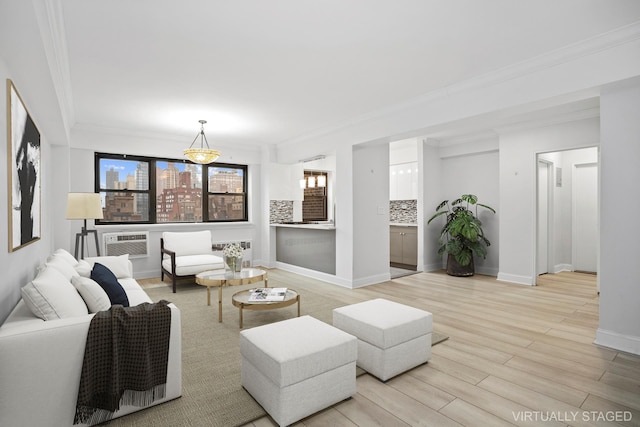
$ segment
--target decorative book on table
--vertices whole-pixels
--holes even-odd
[[[272,301],[284,301],[287,292],[287,288],[260,288],[253,290],[249,298],[249,302]]]

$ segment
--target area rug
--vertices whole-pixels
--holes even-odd
[[[212,288],[211,306],[206,306],[206,288],[190,282],[179,283],[177,293],[173,294],[169,285],[161,283],[158,278],[158,284],[144,285],[145,290],[153,301],[165,299],[174,303],[181,309],[182,323],[182,360],[183,394],[181,398],[113,420],[106,424],[114,426],[136,426],[165,425],[198,426],[202,425],[223,427],[242,426],[267,414],[241,386],[241,373],[239,347],[238,309],[231,304],[231,297],[233,293],[256,286],[254,285],[227,287],[223,288],[223,323],[218,323],[217,288]],[[269,285],[273,287],[287,287],[296,289],[301,297],[301,315],[310,315],[328,323],[332,323],[332,310],[346,304],[331,297],[313,285],[298,282],[290,283],[287,275],[281,275],[274,271],[269,278]],[[280,309],[264,311],[244,311],[244,329],[296,317],[296,305]],[[447,337],[434,333],[433,345]]]

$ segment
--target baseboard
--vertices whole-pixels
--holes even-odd
[[[417,265],[404,264],[400,263],[390,262],[390,266],[393,267],[410,270],[417,271]]]
[[[476,265],[475,269],[475,273],[478,274],[492,276],[496,276],[499,274],[498,273],[497,269],[493,268],[489,268],[477,267]]]
[[[135,279],[139,279],[156,278],[161,276],[160,268],[152,270],[146,270],[138,271],[134,269],[134,277]]]
[[[559,273],[565,271],[573,271],[573,267],[572,264],[558,264],[553,267],[553,273]]]
[[[599,328],[596,333],[596,337],[594,344],[633,354],[640,355],[640,337],[620,334],[615,332],[606,330]]]
[[[303,276],[312,278],[347,288],[353,288],[352,281],[346,280],[333,275],[285,263],[276,261],[273,268],[277,268],[286,271],[298,274]]]
[[[354,280],[352,282],[352,287],[353,289],[362,287],[391,280],[390,272],[380,274],[376,275]]]
[[[433,264],[428,264],[423,266],[425,267],[421,270],[425,272],[430,272],[439,271],[447,268],[441,263],[435,263]]]
[[[503,273],[498,273],[497,278],[498,281],[502,281],[514,283],[523,285],[534,286],[536,281],[530,276],[522,276]]]

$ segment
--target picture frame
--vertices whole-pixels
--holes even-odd
[[[8,234],[9,252],[13,252],[39,240],[41,235],[41,150],[40,133],[12,81],[7,78],[7,137],[8,153],[7,157],[8,185]]]

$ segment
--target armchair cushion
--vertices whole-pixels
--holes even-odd
[[[212,254],[212,244],[211,233],[208,229],[203,231],[191,232],[163,232],[164,248],[166,249],[175,252],[176,257],[183,256],[193,255]]]
[[[172,271],[170,258],[162,261],[163,268],[167,271],[178,276],[185,276],[194,275],[204,271],[224,268],[224,262],[222,258],[215,255],[192,255],[188,256],[176,256],[176,272]]]

